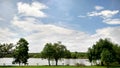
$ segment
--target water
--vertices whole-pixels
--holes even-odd
[[[88,66],[92,64],[87,60],[89,59],[62,59],[58,61],[58,65],[75,65],[76,63],[80,63],[85,65]],[[48,60],[47,59],[35,58],[29,58],[28,61],[28,65],[48,65]],[[17,64],[12,64],[12,61],[15,59],[11,58],[0,58],[0,65],[19,65]],[[55,61],[53,59],[51,62],[51,65],[55,65]]]

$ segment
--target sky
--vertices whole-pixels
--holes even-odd
[[[54,43],[59,41],[63,42],[61,43],[66,46],[68,50],[72,51],[73,52],[77,51],[78,52],[86,52],[89,47],[93,47],[91,46],[97,42],[100,38],[107,38],[111,39],[111,41],[117,44],[120,44],[120,0],[59,0],[61,1],[57,0],[0,0],[0,43],[12,43],[16,44],[20,38],[25,38],[29,43],[29,52],[41,52],[44,47],[46,43]]]

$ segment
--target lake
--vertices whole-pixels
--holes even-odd
[[[92,64],[87,60],[89,59],[62,59],[58,61],[58,65],[69,65],[67,64],[71,65],[75,65],[76,63],[80,63],[86,65],[86,66],[90,66]],[[35,58],[29,58],[28,61],[28,65],[48,65],[48,60],[47,59]],[[13,58],[0,58],[0,65],[19,65],[17,64],[12,64]],[[51,62],[51,65],[55,65],[55,61],[53,59]]]

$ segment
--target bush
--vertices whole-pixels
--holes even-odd
[[[85,64],[81,63],[76,63],[75,66],[85,66]]]
[[[66,66],[71,66],[68,64],[66,64]]]

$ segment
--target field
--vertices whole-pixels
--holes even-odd
[[[107,67],[95,66],[90,66],[82,67],[70,66],[0,66],[0,68],[105,68]],[[109,67],[112,68],[120,68],[120,67]]]

